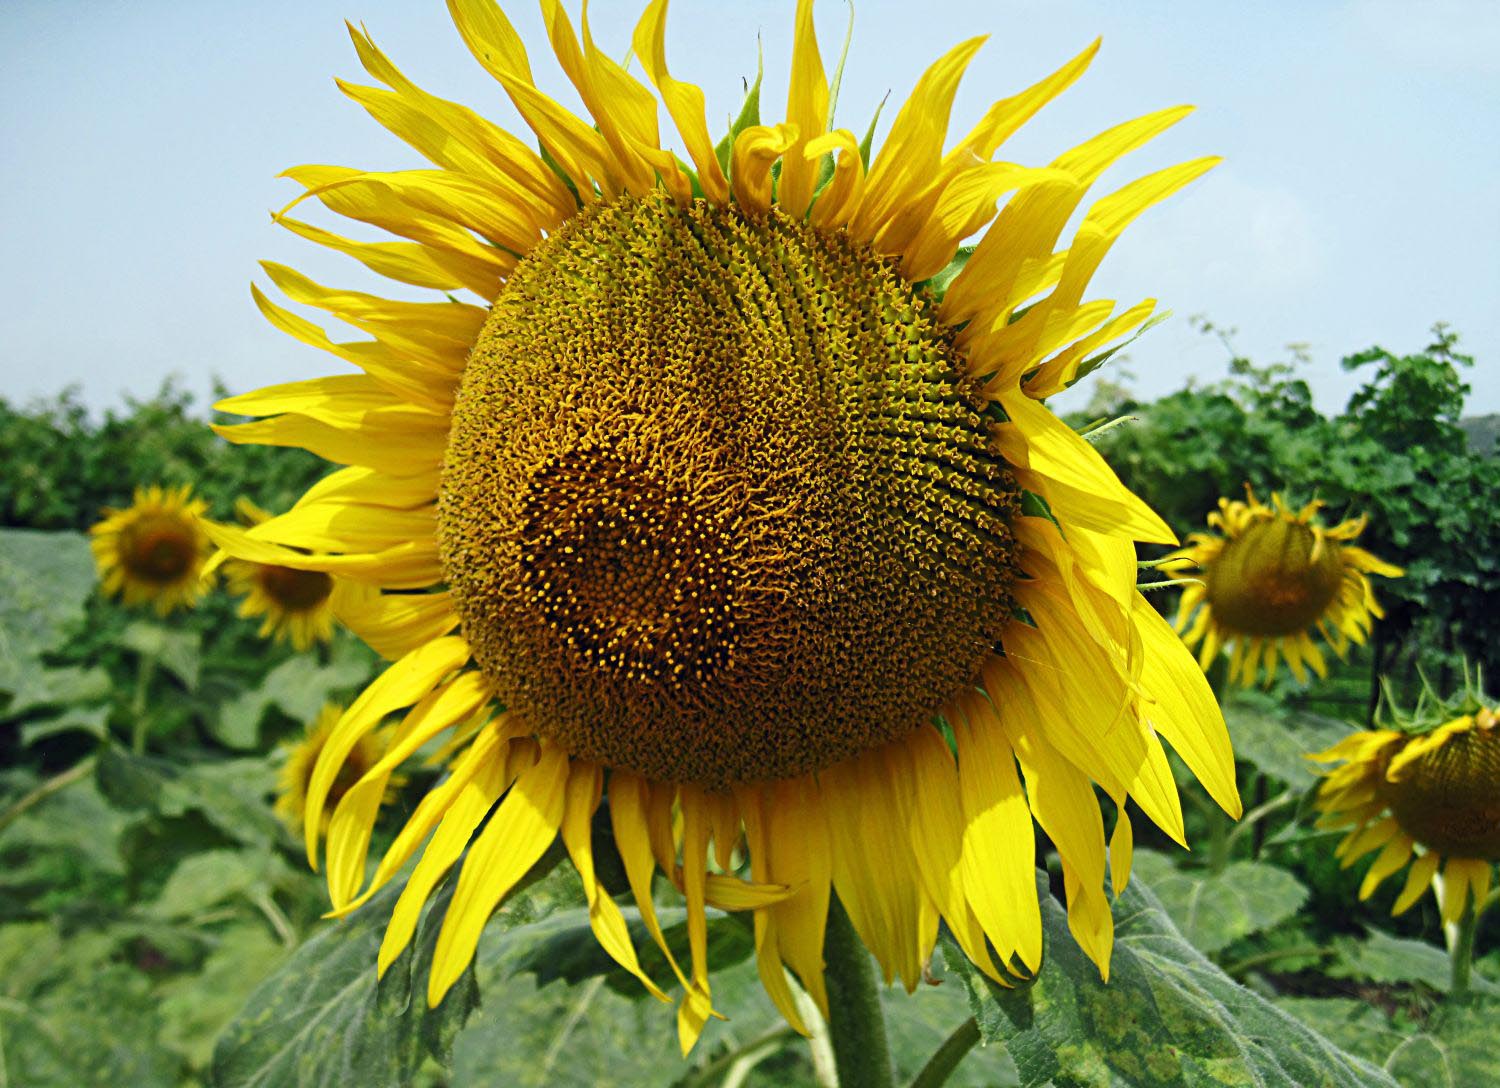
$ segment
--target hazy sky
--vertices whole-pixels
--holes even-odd
[[[861,133],[884,93],[903,98],[924,66],[957,41],[985,31],[994,35],[969,72],[955,108],[955,130],[965,130],[989,103],[1043,76],[1102,33],[1105,46],[1090,72],[1004,149],[1003,158],[1041,163],[1106,126],[1159,107],[1191,101],[1200,112],[1106,175],[1098,194],[1172,161],[1218,152],[1228,163],[1130,228],[1094,280],[1094,297],[1158,297],[1176,316],[1131,349],[1135,388],[1151,395],[1223,375],[1224,349],[1188,328],[1195,313],[1239,329],[1238,347],[1264,362],[1305,341],[1315,361],[1309,374],[1324,409],[1340,408],[1353,384],[1336,360],[1375,341],[1400,352],[1421,347],[1434,320],[1450,322],[1476,357],[1470,411],[1500,411],[1500,4],[1493,0],[1288,0],[1282,3],[964,2],[921,4],[860,0],[837,121]],[[255,3],[130,0],[2,0],[0,13],[0,396],[23,400],[77,382],[95,407],[151,391],[171,371],[205,391],[216,374],[235,390],[339,370],[336,360],[276,333],[256,312],[247,289],[261,257],[283,261],[337,286],[371,289],[370,274],[275,227],[267,216],[299,191],[276,173],[301,162],[388,169],[419,165],[413,154],[337,91],[332,75],[363,79],[342,19],[361,20],[392,59],[428,90],[466,103],[509,126],[518,123],[498,86],[472,61],[437,0],[259,0]],[[673,72],[705,87],[712,119],[738,108],[742,76],[754,76],[757,34],[765,45],[767,119],[780,120],[789,50],[792,2],[675,3],[668,28]],[[529,43],[541,83],[569,105],[577,102],[548,54],[535,7],[517,0],[507,7]],[[597,41],[622,56],[642,1],[596,0],[590,13]],[[837,55],[848,8],[823,0],[817,18],[826,58]]]

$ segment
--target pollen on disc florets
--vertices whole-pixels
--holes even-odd
[[[1338,548],[1325,541],[1312,526],[1296,520],[1276,517],[1251,524],[1241,535],[1227,539],[1222,550],[1205,572],[1206,594],[1216,619],[1234,631],[1255,636],[1276,637],[1301,633],[1318,620],[1337,595],[1345,573]]]
[[[543,242],[508,279],[473,350],[458,393],[440,493],[439,535],[444,568],[477,662],[501,698],[575,755],[667,780],[717,785],[805,773],[906,733],[974,679],[1011,615],[1018,487],[992,449],[991,424],[967,388],[963,360],[929,298],[866,247],[777,212],[755,218],[701,201],[682,208],[657,195],[593,206]]]
[[[1452,734],[1439,746],[1400,768],[1394,781],[1382,777],[1379,790],[1401,828],[1420,844],[1446,855],[1500,861],[1500,731],[1491,717],[1487,724]]]

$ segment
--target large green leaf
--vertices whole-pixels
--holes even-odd
[[[1253,694],[1237,696],[1226,702],[1224,709],[1227,723],[1237,759],[1251,764],[1263,772],[1300,789],[1312,786],[1317,778],[1317,765],[1307,759],[1308,755],[1325,750],[1353,731],[1353,727],[1336,720],[1306,713],[1286,711]]]
[[[1334,977],[1351,978],[1386,984],[1418,984],[1445,993],[1451,982],[1450,958],[1443,949],[1423,941],[1397,937],[1380,930],[1371,930],[1363,941],[1343,936],[1334,942],[1335,960],[1327,972]],[[1476,973],[1470,978],[1474,989],[1484,995],[1500,996],[1500,986]]]
[[[423,912],[412,946],[377,981],[375,956],[401,884],[394,882],[348,918],[330,923],[302,946],[255,992],[218,1041],[212,1063],[213,1083],[220,1088],[404,1088],[429,1056],[446,1062],[453,1037],[476,1005],[477,995],[471,970],[434,1010],[426,1007],[425,987],[437,930],[452,887],[436,896]]]
[[[504,975],[526,972],[535,975],[540,987],[559,979],[570,985],[599,976],[624,997],[647,997],[646,989],[607,954],[591,929],[586,907],[560,911],[539,922],[511,933],[507,940],[490,943],[492,962]],[[755,951],[748,920],[710,909],[707,924],[708,961],[717,969],[727,968],[745,960]],[[675,983],[670,967],[632,905],[621,909],[643,969],[661,988],[671,989]],[[689,948],[685,907],[658,907],[658,921],[678,963],[688,962]]]
[[[1234,862],[1218,873],[1179,870],[1167,855],[1143,849],[1135,855],[1135,872],[1158,897],[1181,933],[1199,950],[1211,954],[1248,935],[1271,928],[1297,912],[1308,899],[1308,891],[1289,871],[1265,862],[1247,860]]]
[[[713,1005],[726,1018],[709,1020],[694,1051],[684,1059],[678,1047],[675,1006],[650,1000],[634,978],[624,987],[611,961],[604,957],[591,933],[578,930],[579,912],[566,910],[482,944],[478,976],[484,998],[482,1008],[458,1036],[449,1083],[455,1088],[635,1085],[715,1086],[727,1083],[735,1059],[760,1060],[743,1084],[757,1088],[819,1088],[807,1041],[791,1033],[765,993],[753,958],[731,962],[718,956],[739,946],[729,927],[744,928],[738,919],[719,916],[721,948],[711,951]],[[921,986],[914,995],[894,987],[882,991],[892,1058],[899,1082],[908,1082],[969,1012],[962,985]],[[1003,1046],[995,1045],[974,1050],[948,1080],[948,1088],[1001,1088],[1018,1084],[1014,1063]],[[658,912],[670,931],[680,926],[681,907],[661,906]],[[654,962],[654,953],[636,936],[642,962]],[[554,951],[559,957],[548,974],[543,969]],[[763,1053],[756,1044],[780,1033]],[[577,939],[577,946],[563,947],[562,934]]]
[[[311,723],[325,703],[339,693],[358,687],[369,679],[372,668],[367,657],[350,649],[335,653],[328,665],[319,665],[311,655],[298,655],[290,658],[269,672],[257,688],[244,692],[224,706],[210,725],[216,739],[230,748],[249,750],[259,746],[262,719],[273,706],[295,721]]]
[[[1040,874],[1046,962],[1034,983],[1008,991],[989,982],[953,946],[945,944],[946,957],[968,986],[976,1019],[985,1038],[1003,1042],[1015,1059],[1024,1088],[1079,1088],[1226,1085],[1319,1085],[1325,1088],[1372,1088],[1393,1083],[1380,1070],[1346,1053],[1308,1027],[1229,978],[1182,938],[1153,894],[1137,880],[1115,900],[1116,934],[1110,979],[1107,985],[1068,933],[1065,913]]]
[[[1335,998],[1280,998],[1278,1004],[1351,1051],[1384,1068],[1404,1088],[1479,1088],[1500,1084],[1500,1049],[1495,1046],[1495,1023],[1500,1014],[1500,1002],[1481,1000],[1439,1007],[1423,1024],[1395,1021],[1382,1010],[1361,999]]]
[[[83,607],[95,584],[93,561],[86,538],[80,533],[0,529],[0,692],[10,692],[18,705],[47,699],[30,690],[41,670],[40,657],[58,648],[83,615]]]
[[[285,838],[286,832],[265,801],[275,786],[275,773],[266,759],[246,758],[209,761],[187,764],[149,755],[134,755],[116,746],[106,746],[100,753],[96,772],[101,791],[117,806],[129,810],[150,810],[169,818],[193,811],[200,812],[218,831],[245,843],[268,844]]]
[[[3,1083],[21,1088],[87,1088],[104,1085],[138,1088],[179,1088],[179,1060],[156,1042],[161,1021],[147,975],[109,959],[110,937],[85,931],[64,934],[50,921],[0,926],[0,1038],[3,1042]]]
[[[198,631],[169,628],[157,623],[138,621],[125,628],[118,639],[121,644],[177,678],[188,691],[196,689],[200,674],[202,637]]]

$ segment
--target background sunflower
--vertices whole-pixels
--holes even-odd
[[[160,616],[193,604],[204,591],[205,565],[211,545],[201,519],[207,503],[193,498],[190,485],[167,489],[156,485],[136,488],[133,505],[123,509],[106,510],[106,517],[91,528],[91,544],[103,592],[119,596],[128,605],[149,603]]]
[[[1220,498],[1218,511],[1208,514],[1208,525],[1219,533],[1191,533],[1188,545],[1170,554],[1161,565],[1175,576],[1196,579],[1180,596],[1176,625],[1189,646],[1199,646],[1199,663],[1207,670],[1223,647],[1229,651],[1231,680],[1249,686],[1259,678],[1269,685],[1283,659],[1299,681],[1306,681],[1309,666],[1320,678],[1328,673],[1325,660],[1312,636],[1316,632],[1341,659],[1350,643],[1364,644],[1374,620],[1383,616],[1368,574],[1399,578],[1403,571],[1353,544],[1367,526],[1364,516],[1326,528],[1317,515],[1323,503],[1315,500],[1294,513],[1275,492],[1270,505],[1262,504],[1247,486],[1247,502]]]

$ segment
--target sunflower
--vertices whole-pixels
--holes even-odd
[[[1323,503],[1315,500],[1294,513],[1275,492],[1270,507],[1261,503],[1247,485],[1247,502],[1220,498],[1218,511],[1208,514],[1207,523],[1222,534],[1192,533],[1188,545],[1169,555],[1163,566],[1177,574],[1203,575],[1182,593],[1176,624],[1189,648],[1200,643],[1199,661],[1206,670],[1224,645],[1231,649],[1230,679],[1247,687],[1254,684],[1260,671],[1269,685],[1282,657],[1298,680],[1306,683],[1308,665],[1320,677],[1327,676],[1324,656],[1312,637],[1315,629],[1341,659],[1351,643],[1364,644],[1375,618],[1384,617],[1368,576],[1400,577],[1403,570],[1350,543],[1360,536],[1368,522],[1365,515],[1328,528],[1316,517]]]
[[[346,707],[335,703],[327,703],[299,738],[281,747],[283,761],[278,777],[274,810],[293,832],[300,832],[307,814],[308,786],[318,759]],[[388,736],[381,733],[368,733],[361,737],[348,753],[333,783],[328,788],[327,803],[336,803],[382,756]],[[405,780],[400,776],[391,776],[387,792],[392,794]],[[328,823],[327,810],[317,816],[325,831]]]
[[[272,323],[364,371],[273,387],[219,405],[263,420],[219,429],[231,441],[301,446],[342,465],[285,514],[247,530],[213,530],[231,555],[354,579],[380,590],[361,630],[396,661],[348,708],[325,745],[309,784],[304,830],[310,862],[320,862],[320,815],[354,745],[387,716],[407,709],[386,755],[332,806],[324,860],[336,912],[360,905],[427,843],[398,900],[378,960],[383,971],[408,943],[426,897],[467,850],[435,949],[427,999],[436,1005],[469,964],[488,916],[559,835],[586,889],[593,928],[610,955],[665,1001],[640,965],[620,910],[599,882],[589,831],[603,800],[635,903],[682,989],[678,1038],[686,1052],[712,1013],[705,908],[752,910],[761,979],[789,1023],[803,1029],[784,967],[826,1013],[823,940],[835,895],[890,981],[916,986],[943,920],[978,967],[997,979],[1039,968],[1041,944],[1033,816],[1059,849],[1073,933],[1106,974],[1113,930],[1104,869],[1125,885],[1133,842],[1126,800],[1180,842],[1184,823],[1163,737],[1226,810],[1239,813],[1227,731],[1200,669],[1135,587],[1135,540],[1174,542],[1170,529],[1118,480],[1093,449],[1039,401],[1070,384],[1100,347],[1141,327],[1155,306],[1081,300],[1091,274],[1127,224],[1215,164],[1204,158],[1148,175],[1092,203],[1069,246],[1053,248],[1092,184],[1109,165],[1187,115],[1185,106],[1125,122],[1036,168],[992,161],[1001,142],[1083,73],[1098,43],[1034,86],[995,103],[964,139],[943,150],[953,95],[982,38],[960,44],[923,74],[877,154],[830,120],[831,92],[807,0],[798,4],[786,122],[768,126],[744,116],[717,145],[708,135],[702,91],[668,72],[662,0],[652,3],[633,33],[642,84],[549,0],[543,5],[552,49],[592,118],[578,119],[538,88],[523,43],[499,8],[479,0],[451,0],[457,30],[538,137],[541,153],[465,108],[418,89],[356,28],[353,45],[377,86],[339,86],[436,168],[392,173],[313,165],[287,171],[311,200],[408,241],[361,243],[281,213],[279,223],[403,283],[479,297],[415,303],[327,287],[277,264],[264,268],[289,299],[333,314],[371,337],[345,344],[254,290]],[[505,708],[476,730],[368,876],[366,852],[389,774],[432,738],[490,706]],[[663,940],[651,893],[658,868],[686,899],[690,961],[679,965]],[[657,96],[675,124],[691,163],[663,149]],[[1118,813],[1107,840],[1095,784]]]
[[[316,643],[328,641],[332,636],[335,620],[335,596],[341,583],[325,572],[230,558],[225,561],[224,569],[233,591],[243,598],[237,613],[244,618],[264,617],[258,635],[288,641],[298,650],[304,650]],[[274,516],[243,496],[235,505],[241,521],[249,525],[263,524]]]
[[[150,602],[160,616],[180,607],[191,607],[205,588],[205,565],[211,544],[201,519],[207,508],[205,501],[192,498],[190,485],[176,488],[136,487],[132,505],[124,509],[106,509],[104,519],[90,528],[92,549],[104,593],[121,596],[127,606]]]
[[[1493,708],[1481,707],[1421,734],[1388,728],[1357,733],[1312,758],[1342,764],[1326,773],[1316,796],[1320,827],[1349,829],[1336,851],[1346,868],[1373,851],[1380,851],[1360,886],[1359,897],[1366,900],[1384,880],[1411,862],[1405,883],[1391,912],[1400,915],[1414,904],[1441,869],[1440,906],[1444,922],[1459,922],[1471,895],[1476,910],[1488,896],[1494,862],[1500,859],[1500,723]]]

